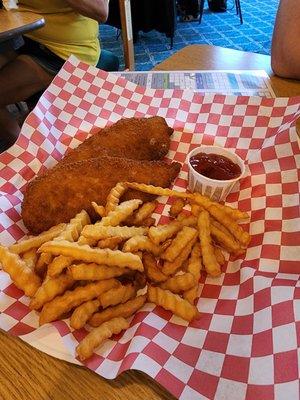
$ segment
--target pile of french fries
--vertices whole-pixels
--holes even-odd
[[[202,269],[215,278],[221,273],[221,267],[225,262],[224,251],[235,256],[244,252],[250,240],[250,236],[236,221],[248,218],[247,213],[216,203],[197,193],[192,194],[143,184],[126,182],[117,184],[110,192],[105,207],[93,203],[94,208],[99,217],[92,225],[88,214],[84,210],[77,214],[69,223],[57,225],[37,236],[30,237],[9,247],[0,246],[0,262],[17,287],[30,297],[30,308],[39,311],[39,321],[40,325],[64,318],[70,318],[70,326],[74,329],[86,328],[90,331],[75,349],[80,360],[88,359],[104,340],[128,328],[129,324],[127,320],[148,301],[162,307],[187,321],[191,321],[199,316],[195,301],[198,295],[199,281]],[[157,225],[152,215],[157,205],[156,201],[144,203],[137,199],[121,202],[120,199],[127,189],[133,189],[161,196],[172,196],[174,200],[169,211],[170,223]]]

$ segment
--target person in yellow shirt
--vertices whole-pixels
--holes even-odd
[[[81,60],[91,65],[107,70],[118,70],[119,65],[118,58],[111,53],[101,49],[98,37],[98,24],[105,22],[108,16],[108,0],[18,0],[19,11],[31,11],[43,15],[45,22],[45,26],[29,33],[23,37],[23,45],[13,46],[3,46],[5,51],[0,52],[0,141],[8,146],[12,145],[17,138],[20,130],[18,123],[14,120],[6,109],[7,105],[23,101],[46,88],[69,56],[73,54]]]

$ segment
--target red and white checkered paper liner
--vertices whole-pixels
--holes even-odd
[[[43,95],[35,109],[26,120],[19,140],[11,149],[0,155],[1,170],[0,175],[0,243],[9,244],[23,237],[26,231],[20,217],[21,194],[27,181],[44,169],[53,166],[69,147],[75,147],[92,132],[123,117],[161,115],[175,129],[168,158],[184,163],[187,153],[200,143],[217,144],[235,150],[248,164],[249,174],[229,197],[227,202],[250,213],[252,221],[245,227],[251,232],[252,240],[245,256],[227,265],[225,273],[217,279],[202,276],[198,305],[202,318],[188,324],[159,307],[148,304],[133,317],[130,328],[124,333],[108,341],[85,365],[105,378],[113,378],[124,370],[135,369],[144,371],[180,399],[278,400],[299,398],[300,322],[300,234],[299,179],[300,153],[294,123],[300,108],[300,99],[245,97],[237,97],[211,94],[203,96],[190,91],[174,90],[155,90],[141,87],[82,63],[71,57]],[[27,297],[12,284],[8,275],[0,271],[0,327],[50,354],[74,362],[75,347],[86,331],[72,331],[66,321],[61,321],[38,328],[38,313],[29,310]],[[182,191],[186,186],[187,169],[185,164],[174,187]],[[167,207],[162,206],[160,212],[166,214]],[[60,353],[55,349],[62,344]]]

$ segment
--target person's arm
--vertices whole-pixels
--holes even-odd
[[[300,0],[281,0],[279,6],[276,18],[272,42],[271,60],[272,68],[275,74],[282,77],[289,78],[300,79]]]
[[[76,11],[80,14],[93,19],[99,22],[100,23],[105,23],[108,17],[109,0],[66,0],[69,5]]]

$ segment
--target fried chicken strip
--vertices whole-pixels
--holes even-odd
[[[163,161],[140,161],[114,157],[105,156],[97,158],[59,165],[36,178],[28,184],[22,206],[22,217],[25,225],[31,233],[37,234],[61,222],[67,222],[83,209],[89,213],[92,219],[96,217],[94,209],[91,203],[93,201],[100,205],[105,205],[107,196],[110,191],[118,182],[131,181],[164,187],[168,187],[178,174],[181,166],[179,163],[174,162],[170,164]],[[153,196],[141,192],[129,190],[122,198],[122,200],[137,198],[147,201],[151,201]]]
[[[168,126],[164,118],[157,116],[148,118],[135,118],[121,119],[116,123],[101,130],[86,140],[76,148],[68,152],[62,160],[63,163],[75,162],[81,160],[103,156],[107,156],[120,157],[139,160],[160,160],[167,154],[170,144],[170,137],[174,130]]]

